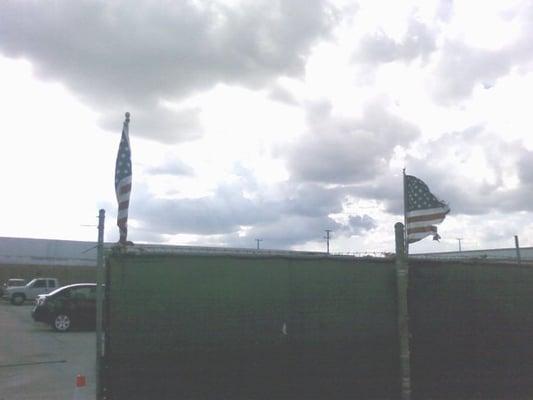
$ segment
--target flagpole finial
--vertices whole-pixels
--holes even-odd
[[[126,120],[129,121],[130,117],[130,113],[128,112],[126,112],[125,115]]]

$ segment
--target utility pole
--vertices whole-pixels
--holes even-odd
[[[99,215],[97,253],[97,274],[96,297],[96,398],[99,399],[103,398],[102,379],[103,337],[103,291],[104,269],[104,233],[105,213],[105,209],[99,209]]]
[[[324,238],[326,239],[327,249],[327,254],[331,253],[330,252],[330,232],[333,230],[327,229],[324,231],[326,232],[326,236]]]
[[[255,239],[255,240],[257,243],[257,250],[261,249],[260,248],[260,242],[264,240],[262,239]]]
[[[459,247],[459,252],[462,252],[461,241],[463,238],[457,238]]]

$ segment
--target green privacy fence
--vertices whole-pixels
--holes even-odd
[[[415,399],[532,399],[533,394],[533,269],[529,266],[521,266],[509,264],[469,263],[434,263],[410,261],[410,281],[409,306],[411,337],[411,365]]]
[[[396,393],[397,357],[395,314],[395,286],[393,264],[383,262],[355,262],[353,258],[305,257],[178,255],[124,255],[108,258],[107,313],[107,389],[110,398],[259,399],[338,398],[348,393],[364,397],[387,398]]]
[[[124,399],[395,399],[400,397],[399,345],[397,326],[397,298],[394,260],[328,256],[240,254],[144,254],[127,250],[124,254],[111,254],[107,259],[105,320],[106,330],[104,383],[107,399]],[[424,261],[411,263],[409,297],[413,399],[507,398],[532,397],[531,387],[533,346],[528,339],[532,326],[533,275],[527,267],[487,264],[449,264]]]

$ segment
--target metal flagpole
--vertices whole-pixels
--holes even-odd
[[[515,240],[516,255],[517,263],[520,264],[521,264],[521,259],[520,248],[518,235],[516,235],[514,236]]]
[[[406,174],[406,170],[404,167],[403,172],[403,200],[404,208],[403,206],[404,214],[404,243],[405,255],[408,256],[409,252],[409,243],[407,229],[407,218],[406,214],[407,204],[407,187]]]
[[[99,211],[98,237],[97,252],[97,269],[96,302],[96,399],[98,400],[102,398],[102,368],[103,346],[103,291],[104,269],[104,234],[105,210],[101,209]]]
[[[401,400],[411,400],[411,395],[410,349],[409,340],[410,333],[409,330],[408,290],[409,284],[409,267],[404,245],[406,243],[404,236],[405,229],[399,221],[395,226],[396,252],[396,264],[397,290],[397,306],[398,334],[400,350],[400,374]]]
[[[409,247],[409,242],[407,228],[407,215],[408,201],[406,171],[404,167],[403,172],[403,188],[404,210],[404,224],[399,223],[395,224],[396,254],[397,299],[398,334],[400,350],[400,374],[401,400],[411,400],[411,377],[410,354],[410,340],[408,298],[409,286],[409,265],[408,261]]]

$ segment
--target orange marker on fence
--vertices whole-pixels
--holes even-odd
[[[86,385],[86,378],[84,375],[78,374],[76,377],[76,385],[73,400],[82,400],[88,397]]]

